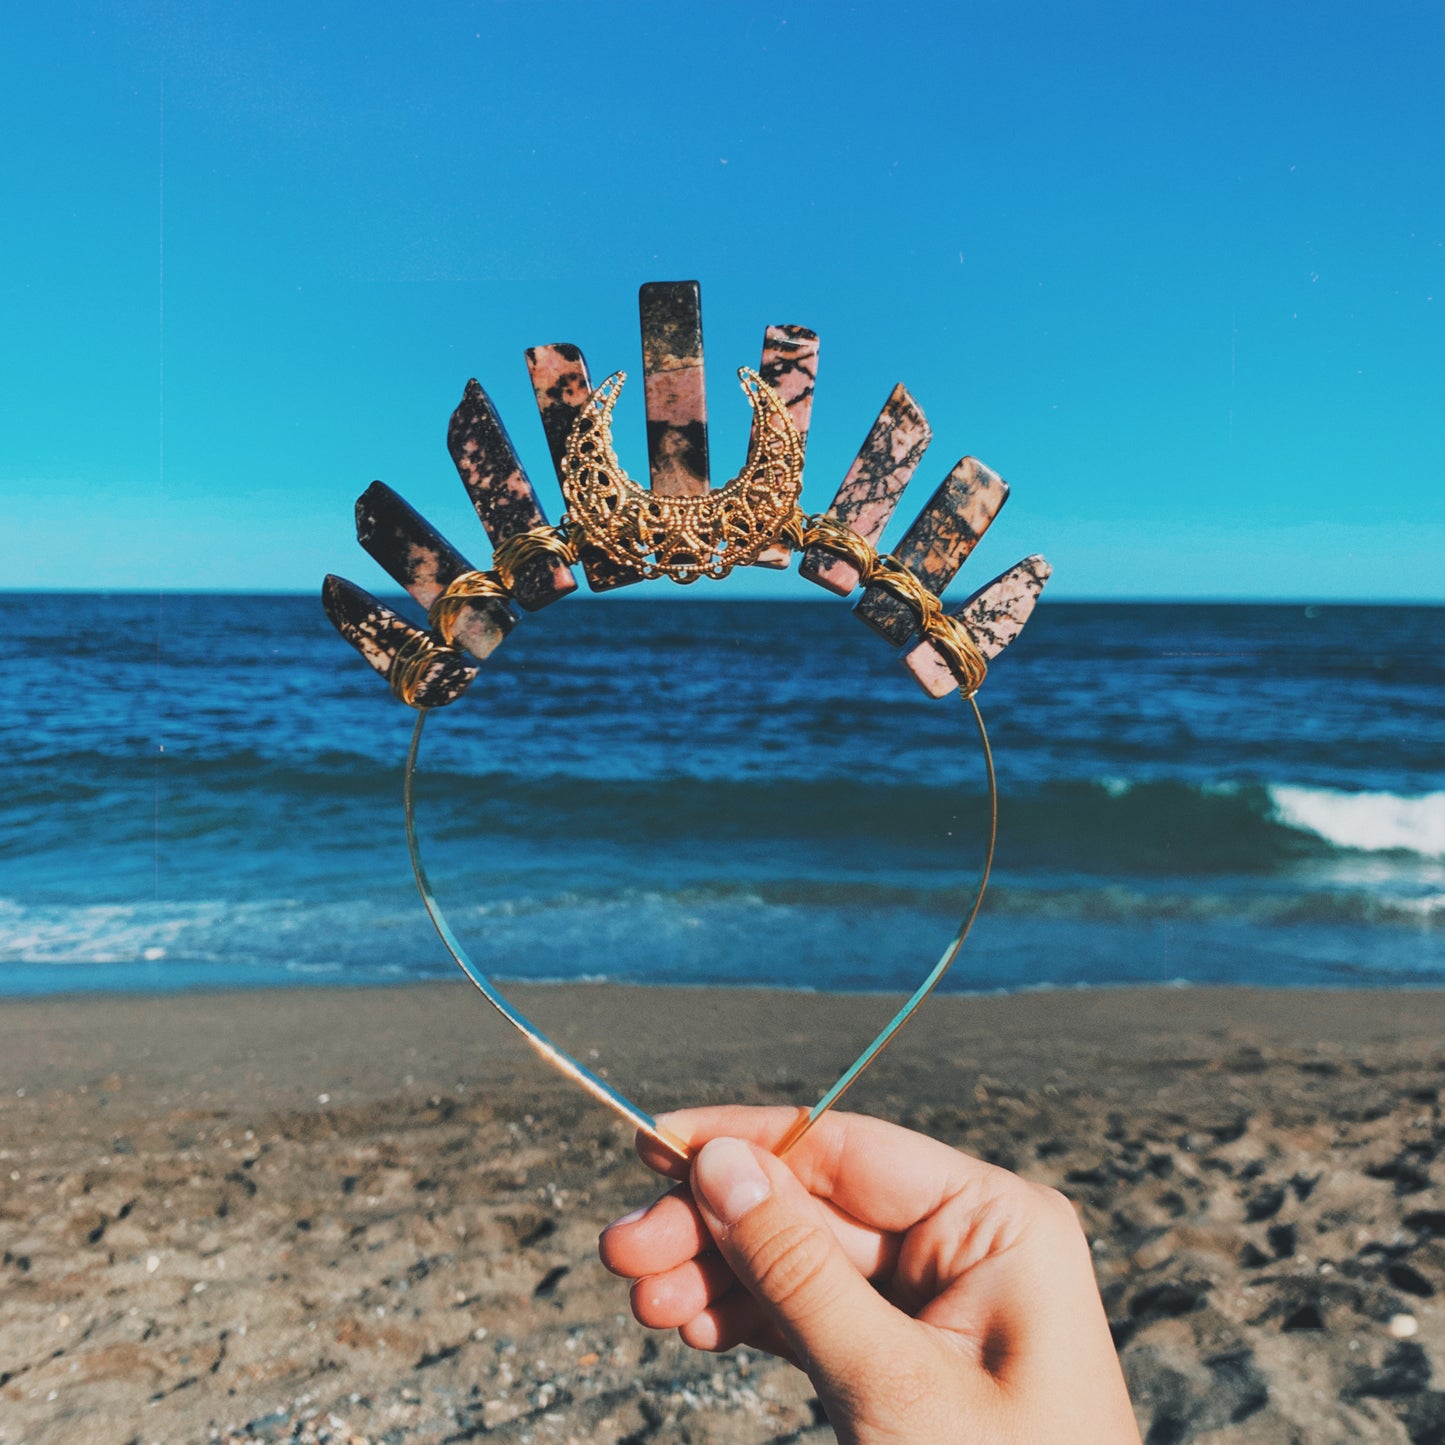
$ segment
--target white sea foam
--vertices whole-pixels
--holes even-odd
[[[1276,785],[1268,789],[1277,819],[1290,827],[1317,835],[1337,847],[1373,852],[1392,850],[1408,851],[1427,858],[1445,858],[1445,791],[1409,796],[1383,792],[1354,792]]]
[[[187,932],[203,935],[215,922],[215,905],[186,905],[163,908],[145,905],[109,904],[79,906],[45,905],[24,906],[11,900],[0,900],[0,963],[26,961],[53,964],[84,963],[104,964],[164,958]]]
[[[216,900],[149,902],[130,904],[27,904],[0,897],[0,964],[90,965],[170,962],[176,959],[217,964],[292,963],[302,967],[332,964],[331,940],[344,935],[347,926],[358,928],[353,905],[298,905],[286,899],[240,904]]]

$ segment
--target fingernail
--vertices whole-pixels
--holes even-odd
[[[692,1173],[692,1183],[701,1203],[723,1224],[732,1225],[770,1195],[772,1185],[747,1144],[740,1140],[729,1138],[718,1138],[708,1142],[698,1154]]]
[[[631,1224],[643,1218],[648,1212],[651,1205],[638,1208],[612,1221],[605,1229],[609,1230]]]

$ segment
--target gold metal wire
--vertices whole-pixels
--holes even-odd
[[[945,658],[959,683],[963,696],[971,700],[986,679],[988,669],[987,660],[966,627],[956,618],[940,613],[923,627],[924,635]]]
[[[795,505],[792,511],[783,524],[777,539],[778,543],[786,543],[792,550],[801,551],[807,546],[807,531],[811,518]]]
[[[578,558],[576,546],[561,529],[543,525],[511,535],[495,548],[492,561],[492,570],[510,595],[516,593],[515,578],[522,568],[538,557],[549,556],[568,566],[576,565]]]
[[[858,533],[824,513],[804,518],[805,533],[801,547],[822,546],[840,555],[852,565],[862,581],[871,575],[875,568],[878,554],[872,545]]]
[[[387,674],[387,679],[394,695],[409,706],[418,707],[415,699],[422,682],[440,653],[452,649],[440,647],[424,633],[417,632],[408,638],[394,656]]]
[[[989,821],[984,859],[972,901],[952,940],[930,973],[885,1027],[808,1113],[800,1117],[780,1141],[774,1152],[780,1158],[796,1145],[811,1127],[834,1105],[873,1062],[934,989],[957,958],[978,914],[991,876],[997,837],[998,804],[996,775],[991,748],[981,713],[974,697],[964,693],[976,725],[986,768]]]
[[[474,599],[490,598],[508,602],[515,596],[517,574],[530,562],[539,557],[552,557],[568,566],[575,565],[578,559],[575,545],[562,529],[544,525],[513,534],[494,549],[491,569],[484,571],[474,570],[461,573],[449,583],[428,609],[428,623],[448,646],[452,643],[457,620],[468,603]]]
[[[572,1057],[552,1041],[496,989],[469,956],[464,946],[453,932],[433,892],[420,853],[415,824],[415,772],[427,709],[419,709],[408,754],[404,780],[404,810],[407,842],[413,872],[423,903],[448,953],[495,1010],[524,1037],[529,1045],[544,1061],[648,1137],[685,1162],[691,1155],[686,1145],[658,1125],[652,1116]]]
[[[428,623],[447,645],[452,644],[456,622],[470,600],[483,598],[492,598],[507,602],[512,594],[495,572],[473,570],[459,574],[433,602],[428,611]]]
[[[796,527],[797,518],[792,519],[795,532],[800,530],[803,547],[820,545],[842,556],[858,573],[860,585],[881,587],[906,604],[916,616],[919,632],[946,657],[965,697],[972,698],[987,677],[987,660],[964,625],[943,613],[941,600],[892,553],[879,553],[865,537],[826,514],[802,518],[801,530]]]

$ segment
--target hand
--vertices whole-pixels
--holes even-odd
[[[731,1107],[681,1111],[658,1121],[695,1151],[691,1169],[640,1136],[638,1154],[657,1173],[686,1181],[648,1207],[609,1226],[600,1239],[601,1260],[614,1272],[632,1279],[632,1313],[649,1328],[675,1328],[694,1349],[721,1351],[743,1343],[779,1355],[807,1372],[842,1442],[967,1442],[971,1445],[1137,1445],[1139,1436],[1095,1281],[1088,1246],[1072,1206],[1062,1195],[898,1126],[857,1115],[829,1113],[780,1161],[769,1152],[797,1117],[795,1110]]]

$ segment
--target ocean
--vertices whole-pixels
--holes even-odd
[[[904,991],[934,963],[968,902],[982,854],[984,774],[971,720],[958,698],[930,701],[843,602],[764,603],[652,592],[647,598],[570,599],[522,621],[462,700],[428,719],[418,808],[424,850],[441,902],[478,963],[499,978]],[[1445,608],[1427,607],[1058,603],[1045,599],[1020,640],[996,662],[979,697],[996,753],[1001,804],[996,872],[981,917],[944,987],[955,992],[1141,984],[1445,985]],[[413,715],[330,629],[314,596],[0,594],[8,684],[0,702],[0,994],[390,983],[454,975],[411,883],[401,816],[402,768]]]

